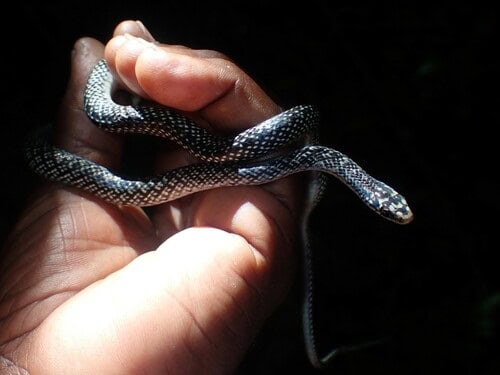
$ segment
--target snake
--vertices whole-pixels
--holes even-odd
[[[311,172],[304,204],[305,208],[301,220],[301,242],[303,258],[303,296],[302,309],[303,333],[307,356],[314,367],[321,368],[327,366],[339,352],[350,348],[336,347],[322,356],[318,351],[314,320],[314,283],[311,247],[308,240],[308,218],[323,194],[326,174],[333,176],[350,188],[365,205],[382,217],[398,224],[407,224],[412,220],[413,214],[405,198],[395,190],[383,182],[375,179],[350,158],[337,150],[321,145],[318,140],[319,112],[313,105],[297,105],[233,136],[215,134],[200,126],[187,116],[172,109],[150,101],[128,104],[117,103],[112,96],[118,85],[105,59],[101,59],[93,68],[89,75],[83,97],[84,110],[94,124],[105,131],[120,134],[140,134],[168,139],[197,158],[196,163],[170,170],[158,175],[128,179],[113,171],[84,158],[52,145],[47,132],[28,141],[25,153],[29,165],[35,173],[49,180],[80,189],[113,204],[143,207],[158,205],[198,192],[220,187],[233,186],[262,185],[301,172]]]

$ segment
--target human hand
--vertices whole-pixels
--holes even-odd
[[[0,275],[0,371],[24,370],[31,374],[54,374],[215,373],[233,373],[265,320],[281,301],[290,286],[295,266],[294,244],[297,218],[300,213],[300,184],[292,177],[259,187],[227,187],[199,193],[156,207],[148,216],[139,208],[114,206],[78,190],[47,182],[36,193],[5,244]],[[118,136],[105,133],[93,125],[82,110],[83,91],[88,74],[96,62],[104,55],[118,78],[130,91],[187,113],[201,125],[222,133],[241,131],[279,112],[279,107],[236,65],[217,52],[158,44],[140,23],[126,20],[115,29],[114,38],[105,46],[90,38],[79,39],[72,53],[72,71],[55,130],[55,144],[107,167],[118,167],[122,158],[123,140]],[[155,168],[159,171],[194,162],[181,150],[169,150],[157,156]]]

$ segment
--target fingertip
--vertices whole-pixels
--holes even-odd
[[[116,56],[121,47],[126,43],[127,39],[124,35],[119,35],[112,38],[106,45],[104,49],[104,56],[110,68],[114,71],[116,71],[115,66]]]
[[[117,48],[114,54],[114,60],[109,64],[114,66],[114,70],[121,82],[136,94],[146,98],[148,96],[137,81],[136,72],[136,64],[138,57],[142,54],[145,49],[149,47],[150,43],[140,38],[135,38],[126,33],[122,38],[126,40],[124,41],[121,39],[117,41]]]
[[[77,40],[74,45],[71,56],[71,71],[68,85],[59,110],[54,141],[56,145],[65,149],[70,152],[83,156],[93,161],[108,167],[113,167],[117,165],[121,155],[121,141],[114,135],[105,133],[91,123],[83,108],[83,97],[89,74],[98,61],[103,58],[104,50],[103,44],[92,38],[85,37]]]
[[[86,69],[90,70],[96,63],[100,59],[101,59],[104,53],[104,45],[100,42],[95,39],[88,37],[84,37],[79,39],[74,43],[71,55],[72,57],[72,70],[74,71],[77,65],[81,69],[83,64]]]
[[[158,47],[146,49],[141,53],[136,62],[135,71],[138,83],[146,93],[156,101],[164,105],[185,111],[193,112],[201,109],[222,96],[234,85],[236,78],[227,74],[219,67],[207,60],[183,54],[168,52]]]
[[[140,20],[126,20],[119,23],[115,29],[113,33],[114,37],[121,35],[128,34],[144,39],[151,42],[155,41],[154,37]]]
[[[71,54],[71,64],[70,77],[64,100],[65,104],[77,108],[81,108],[81,98],[80,94],[85,86],[89,73],[98,60],[102,58],[104,46],[98,41],[92,38],[86,37],[77,40],[74,44]]]
[[[135,22],[138,27],[142,32],[142,36],[141,37],[146,40],[151,42],[155,42],[155,39],[146,27],[140,20],[136,20]]]

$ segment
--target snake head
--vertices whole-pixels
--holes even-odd
[[[373,195],[369,200],[369,205],[383,217],[393,222],[400,224],[409,224],[413,219],[413,214],[405,198],[400,194],[389,186],[382,182],[378,181],[379,187],[373,194]]]

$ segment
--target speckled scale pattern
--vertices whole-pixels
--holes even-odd
[[[217,162],[251,160],[263,156],[300,138],[318,126],[318,113],[310,106],[298,106],[285,112],[278,118],[274,117],[244,131],[235,137],[231,138],[218,136],[197,125],[194,121],[177,112],[153,103],[146,105],[121,105],[113,101],[110,94],[113,89],[113,78],[105,60],[100,60],[88,79],[84,101],[84,108],[96,125],[110,132],[125,134],[144,134],[168,139],[176,143],[202,161],[210,161]]]
[[[279,154],[280,150],[301,140],[315,139],[319,121],[319,114],[312,106],[300,105],[283,112],[232,137],[222,137],[211,133],[180,113],[153,103],[142,105],[121,105],[114,102],[112,96],[114,81],[105,60],[101,60],[92,71],[87,83],[84,99],[84,108],[94,123],[104,130],[121,134],[145,134],[169,139],[199,158],[201,163],[166,172],[162,175],[133,181],[125,180],[103,167],[60,149],[54,148],[38,136],[26,151],[30,165],[37,173],[50,179],[83,189],[113,203],[143,206],[160,204],[199,191],[223,186],[254,185],[270,182],[291,174],[309,170],[321,171],[337,177],[354,191],[366,205],[387,219],[402,223],[411,219],[411,212],[403,197],[386,185],[370,176],[347,156],[333,149],[316,145],[304,145],[298,149],[268,160],[265,156]]]
[[[225,186],[258,185],[277,180],[292,174],[307,171],[316,171],[310,181],[302,225],[305,279],[304,283],[303,322],[306,350],[312,364],[316,367],[324,367],[337,353],[336,347],[326,355],[321,357],[316,348],[313,307],[313,275],[311,263],[311,254],[306,233],[308,217],[319,198],[324,186],[323,173],[332,175],[347,185],[367,206],[386,219],[403,224],[412,220],[412,214],[404,197],[384,183],[373,178],[352,160],[341,152],[317,144],[318,113],[312,106],[300,105],[285,111],[232,137],[224,137],[211,133],[180,113],[153,103],[142,103],[138,105],[119,105],[111,99],[114,88],[113,78],[105,61],[101,60],[94,68],[88,80],[84,97],[84,107],[90,119],[99,127],[107,131],[122,134],[142,134],[169,139],[199,159],[199,163],[168,171],[160,175],[132,180],[125,179],[102,166],[53,146],[48,142],[47,134],[33,137],[26,150],[26,156],[29,164],[34,171],[47,179],[78,188],[114,204],[141,206],[159,205],[196,192]]]

